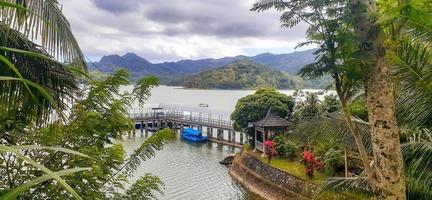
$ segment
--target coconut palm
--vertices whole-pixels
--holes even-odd
[[[12,113],[22,113],[24,124],[34,121],[38,124],[49,121],[49,116],[55,108],[60,113],[65,107],[65,100],[72,97],[73,92],[77,89],[76,79],[66,67],[66,63],[72,64],[79,69],[85,70],[83,56],[67,21],[61,12],[56,0],[0,0],[0,7],[0,103],[1,116],[7,116]],[[86,156],[77,152],[68,149],[33,146],[28,147],[22,146],[9,146],[16,144],[8,138],[8,129],[0,131],[8,146],[0,144],[0,153],[13,155],[25,161],[46,174],[30,181],[2,195],[1,199],[15,199],[24,191],[37,184],[53,178],[76,198],[80,199],[79,195],[60,177],[85,170],[89,170],[91,168],[81,168],[69,169],[57,172],[53,172],[21,153],[22,149],[50,149],[76,155]],[[39,41],[39,45],[34,42]]]
[[[48,121],[54,107],[60,113],[66,106],[67,100],[71,98],[77,89],[77,80],[71,71],[72,69],[79,70],[86,70],[82,53],[72,33],[69,23],[63,15],[57,0],[0,0],[0,57],[1,63],[0,76],[17,78],[27,80],[42,86],[51,96],[52,100],[47,99],[46,95],[41,94],[40,90],[19,81],[14,81],[10,79],[3,79],[0,83],[0,95],[1,105],[9,112],[26,112],[28,120],[43,122]],[[11,65],[15,66],[16,70],[11,69]]]

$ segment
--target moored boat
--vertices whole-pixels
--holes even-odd
[[[202,136],[202,131],[189,128],[184,128],[183,131],[182,138],[189,141],[195,142],[199,142],[208,141],[208,137],[204,136]]]

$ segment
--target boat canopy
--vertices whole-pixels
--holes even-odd
[[[183,131],[184,133],[188,133],[196,135],[202,134],[202,131],[189,128],[184,128]]]

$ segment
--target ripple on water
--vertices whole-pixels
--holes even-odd
[[[157,156],[142,163],[138,169],[135,176],[132,181],[147,173],[159,176],[165,185],[164,196],[158,196],[158,199],[181,200],[191,200],[208,199],[215,200],[236,199],[240,200],[247,199],[251,199],[245,190],[235,183],[229,175],[227,168],[218,162],[236,150],[231,147],[213,143],[197,144],[190,143],[182,140],[181,141],[177,135],[177,139],[169,142],[162,151],[157,152]],[[139,147],[142,142],[145,141],[145,136],[141,137],[138,133],[136,138],[132,138],[124,139],[123,143],[126,151],[129,155],[135,149]]]

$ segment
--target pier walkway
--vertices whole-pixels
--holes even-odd
[[[174,108],[171,106],[158,105],[158,107],[133,109],[130,113],[130,117],[135,121],[135,128],[144,131],[156,131],[168,127],[175,129],[181,133],[184,127],[188,127],[203,131],[203,136],[208,136],[210,141],[238,147],[240,147],[247,141],[247,137],[245,133],[235,131],[232,126],[232,122],[227,115],[218,114],[202,111],[197,111],[197,109],[189,109],[186,107],[183,108],[178,106]]]

